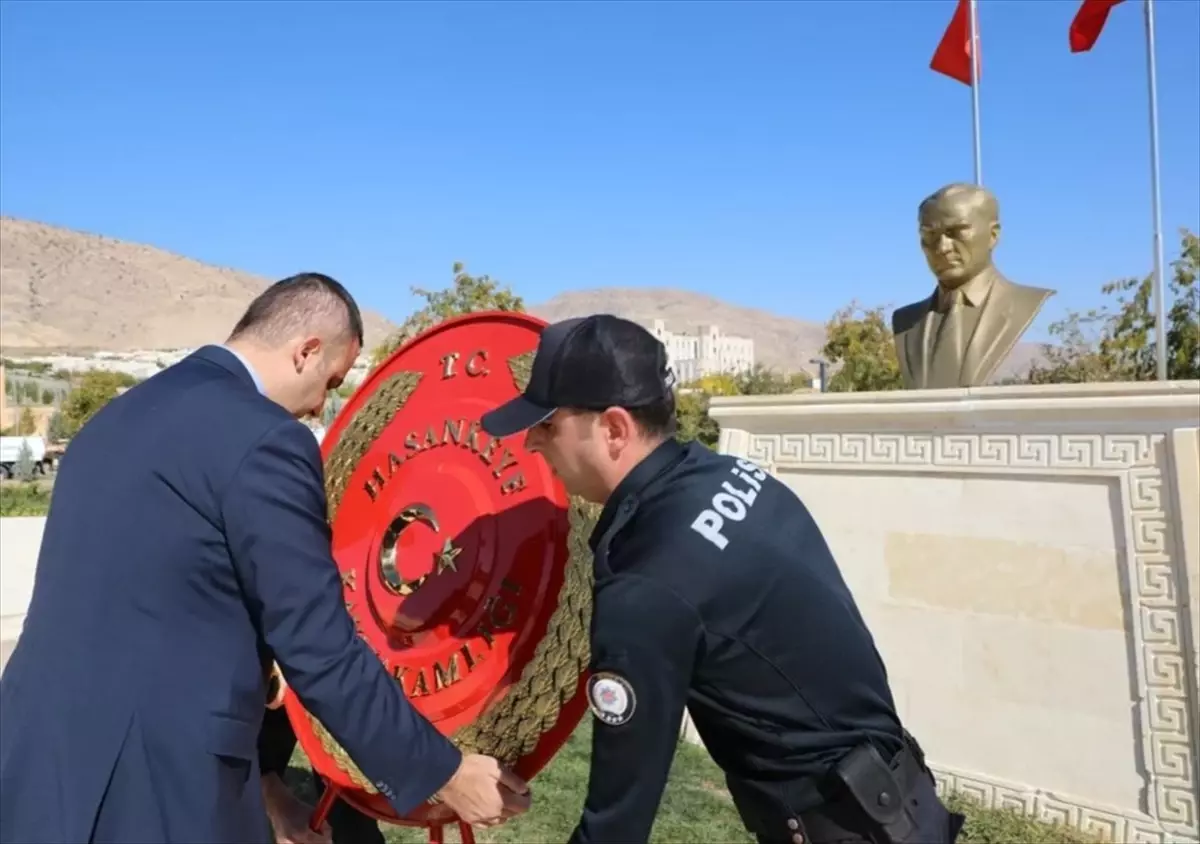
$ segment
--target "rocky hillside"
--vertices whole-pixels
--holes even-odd
[[[5,353],[112,351],[189,348],[223,339],[251,299],[272,280],[231,269],[215,267],[153,247],[0,216],[0,345]],[[808,362],[819,355],[825,337],[823,323],[786,318],[763,310],[740,307],[706,295],[665,288],[606,288],[563,293],[529,310],[547,320],[610,311],[648,325],[661,318],[672,332],[692,332],[700,325],[717,324],[723,333],[754,338],[757,361],[783,371],[814,368]],[[378,313],[365,312],[367,350],[382,341],[395,326]],[[1024,370],[1040,348],[1033,344],[1020,344],[997,377]]]
[[[253,297],[273,280],[234,270],[210,266],[160,249],[3,216],[0,223],[0,344],[6,352],[45,350],[88,350],[119,351],[191,347],[224,339]],[[379,314],[364,313],[368,348],[382,340],[393,326]]]

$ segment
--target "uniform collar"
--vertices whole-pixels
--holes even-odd
[[[589,545],[594,552],[601,538],[607,531],[621,508],[631,506],[635,503],[636,495],[665,470],[678,461],[684,455],[685,447],[672,437],[662,442],[628,473],[609,497],[589,538]]]

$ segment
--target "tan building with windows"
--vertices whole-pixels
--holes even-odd
[[[687,383],[709,375],[727,374],[732,375],[751,372],[754,366],[754,339],[721,334],[717,325],[701,325],[695,334],[675,333],[667,330],[664,320],[655,319],[650,330],[666,348],[670,363],[680,383]]]

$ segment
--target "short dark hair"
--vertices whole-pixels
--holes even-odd
[[[356,339],[361,347],[364,341],[364,331],[361,313],[354,299],[344,286],[330,276],[318,273],[305,272],[291,276],[274,283],[253,300],[230,334],[230,340],[249,335],[268,343],[281,343],[306,326],[322,322],[337,326],[334,330],[337,336],[345,335]]]
[[[673,393],[668,392],[667,396],[648,404],[632,408],[628,408],[628,412],[648,439],[665,439],[675,434],[677,429],[676,403]]]

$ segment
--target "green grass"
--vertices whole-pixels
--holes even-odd
[[[703,842],[738,844],[755,840],[745,830],[725,788],[721,772],[702,748],[680,741],[650,840],[654,842]],[[475,831],[476,841],[521,844],[566,841],[577,822],[588,783],[591,725],[587,717],[549,765],[533,779],[533,808],[525,815],[495,829]],[[962,796],[953,794],[946,802],[969,818],[958,841],[970,844],[1092,844],[1095,840],[1071,829],[1039,823],[1008,810],[987,809]],[[308,760],[299,749],[292,760],[288,778],[298,793],[315,803],[308,777]],[[423,844],[429,840],[424,830],[384,824],[383,828],[389,844]],[[458,842],[457,830],[446,829],[446,842]]]
[[[0,482],[0,517],[13,516],[44,516],[48,512],[51,496],[51,487],[47,484],[32,481]]]

